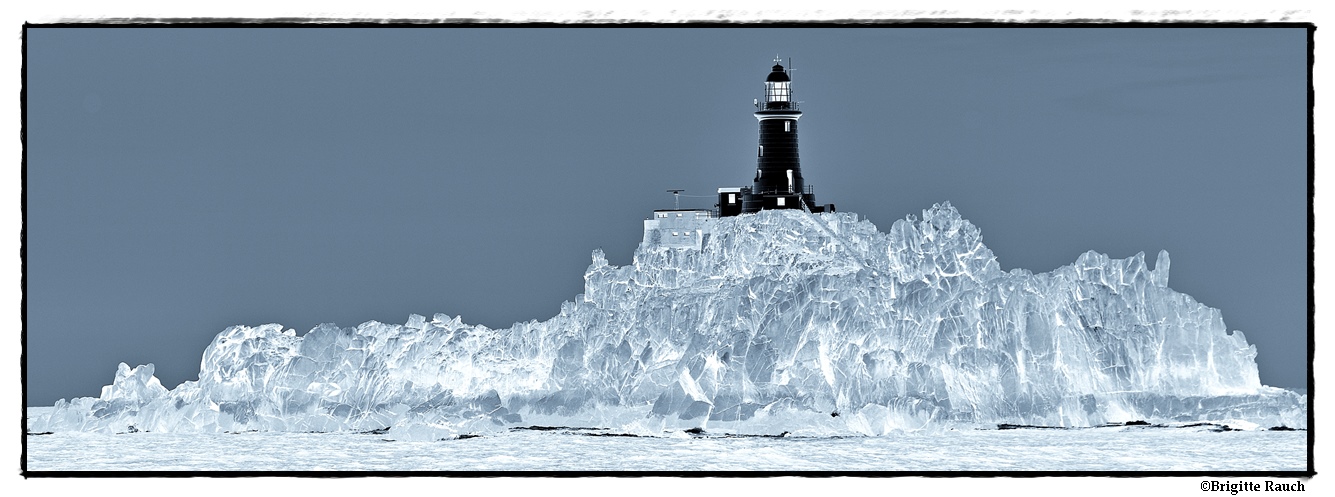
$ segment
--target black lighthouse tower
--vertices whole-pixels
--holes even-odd
[[[790,74],[777,59],[766,79],[764,100],[756,102],[757,110],[754,114],[759,123],[759,138],[756,173],[751,188],[721,188],[719,192],[719,213],[723,216],[757,212],[766,209],[803,209],[814,212],[834,211],[834,205],[822,206],[815,204],[813,190],[804,183],[799,162],[797,124],[802,114],[793,98]]]

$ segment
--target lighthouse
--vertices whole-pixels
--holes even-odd
[[[816,205],[812,188],[804,183],[801,171],[798,150],[797,123],[802,114],[792,92],[790,72],[776,58],[764,84],[764,100],[756,99],[754,116],[760,125],[755,173],[752,186],[719,188],[716,209],[683,209],[674,202],[674,209],[655,209],[652,217],[644,219],[643,246],[700,250],[708,245],[717,217],[725,217],[771,209],[799,209],[810,213],[835,212],[834,204]],[[667,190],[678,199],[684,190]]]
[[[833,204],[823,206],[815,204],[813,189],[805,184],[801,171],[798,147],[798,122],[802,115],[793,96],[790,72],[776,59],[764,83],[764,100],[757,99],[754,115],[758,122],[759,136],[757,151],[757,165],[751,188],[719,188],[719,215],[726,216],[756,212],[766,209],[804,209],[811,212],[835,211]]]

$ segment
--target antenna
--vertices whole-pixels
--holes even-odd
[[[687,190],[681,189],[670,189],[666,191],[674,194],[674,209],[680,210],[679,203],[680,194]]]

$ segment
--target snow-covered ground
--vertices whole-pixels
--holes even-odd
[[[514,431],[472,438],[422,442],[391,441],[377,434],[271,432],[186,434],[156,433],[109,434],[72,432],[27,437],[29,471],[479,471],[932,471],[1306,471],[1307,431],[1210,431],[1208,427],[1178,428],[1121,427],[1080,429],[953,430],[940,433],[862,437],[788,438],[693,436],[679,432],[656,437],[589,436],[590,430]]]

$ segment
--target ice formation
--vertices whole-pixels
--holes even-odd
[[[1252,347],[1239,331],[1228,332],[1219,312],[1167,287],[1170,257],[1161,251],[1152,270],[1140,254],[1120,261],[1092,251],[1053,272],[1002,271],[977,229],[947,203],[894,223],[887,234],[854,214],[780,210],[709,220],[711,231],[699,248],[671,248],[646,237],[629,266],[612,267],[597,250],[585,275],[586,289],[551,319],[494,330],[438,314],[430,319],[413,314],[403,326],[370,321],[352,329],[323,324],[301,336],[276,324],[229,327],[203,353],[199,378],[167,391],[152,375],[152,364],[131,369],[124,364],[100,397],[60,401],[50,414],[30,419],[30,431],[356,431],[385,429],[395,439],[433,439],[528,425],[593,426],[646,434],[693,427],[736,433],[865,434],[1001,423],[1056,426],[1087,426],[1124,421],[1176,422],[1229,419],[1244,425],[1306,427],[1307,397],[1260,384]]]

